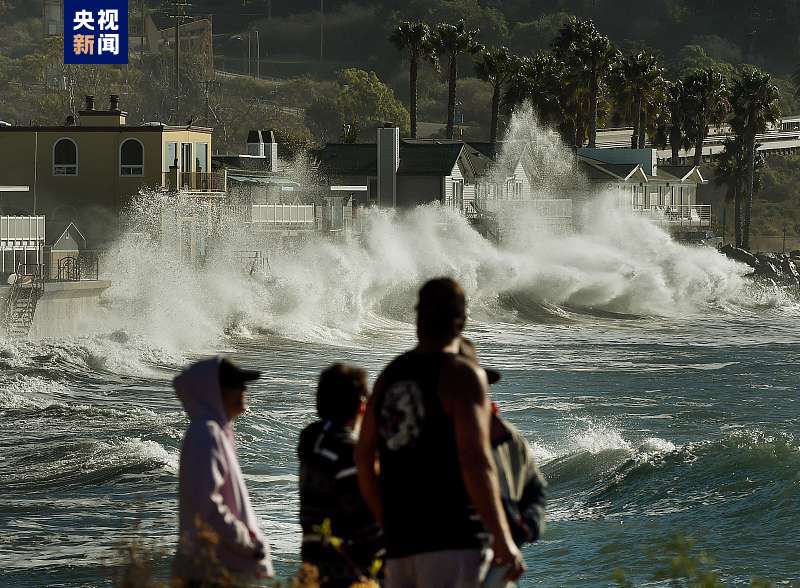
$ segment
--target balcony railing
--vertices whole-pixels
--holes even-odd
[[[178,192],[202,196],[220,196],[225,194],[227,186],[227,174],[225,171],[221,172],[179,172],[174,170],[163,173],[163,180],[162,184],[164,188],[172,192]]]
[[[483,214],[528,213],[542,219],[572,219],[572,199],[541,199],[521,200],[491,199],[480,198],[473,201],[472,206],[466,208],[467,217],[479,216]]]
[[[45,240],[45,216],[0,216],[0,247],[29,246],[41,246]]]
[[[305,225],[314,226],[316,221],[315,216],[314,205],[286,204],[268,204],[264,205],[253,205],[251,211],[251,223],[262,223],[274,225]]]
[[[655,223],[663,226],[676,227],[711,227],[711,205],[672,205],[665,206],[637,207],[633,209],[634,213]]]

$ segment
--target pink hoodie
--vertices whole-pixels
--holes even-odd
[[[191,580],[216,580],[228,578],[237,581],[273,575],[269,549],[252,508],[237,458],[232,427],[223,407],[219,382],[220,356],[193,364],[173,380],[175,389],[191,422],[184,437],[180,459],[179,482],[179,529],[180,539],[173,570],[175,577]],[[210,542],[206,535],[212,535]]]

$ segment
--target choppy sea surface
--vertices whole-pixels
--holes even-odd
[[[524,550],[529,569],[522,586],[610,586],[612,571],[620,566],[641,583],[650,578],[655,567],[646,552],[677,532],[689,533],[717,559],[714,565],[729,585],[746,585],[754,575],[788,583],[800,581],[800,407],[798,385],[800,307],[787,295],[775,296],[746,307],[715,304],[667,316],[622,314],[534,304],[516,294],[477,303],[466,333],[475,340],[484,363],[500,370],[504,377],[491,391],[502,412],[532,443],[551,489],[545,538]],[[365,366],[373,379],[391,357],[414,344],[412,296],[404,294],[374,312],[361,310],[357,327],[348,331],[318,325],[298,335],[234,327],[200,352],[181,350],[179,345],[154,345],[151,337],[119,329],[80,338],[0,343],[0,586],[108,586],[119,546],[137,538],[155,555],[157,572],[165,575],[176,538],[176,466],[185,420],[171,388],[170,380],[187,361],[220,350],[265,373],[249,390],[249,410],[236,425],[240,457],[254,504],[272,545],[278,572],[287,577],[296,568],[299,545],[296,442],[300,429],[314,418],[314,385],[319,369],[337,360]],[[152,333],[170,329],[175,322],[158,325]],[[267,282],[266,289],[288,286]]]
[[[448,274],[463,283],[471,303],[466,334],[476,342],[482,362],[503,372],[491,392],[501,411],[531,442],[549,484],[548,528],[541,542],[523,549],[528,568],[521,586],[610,587],[614,570],[623,567],[638,585],[650,584],[657,565],[650,559],[675,532],[689,534],[716,559],[713,566],[729,586],[746,586],[756,575],[787,585],[800,585],[800,426],[800,304],[797,292],[749,281],[746,268],[707,248],[681,245],[643,219],[626,216],[600,194],[592,198],[576,231],[553,235],[516,209],[499,247],[479,236],[462,217],[436,207],[404,212],[370,211],[359,239],[291,241],[244,235],[239,226],[219,232],[228,237],[209,251],[204,266],[184,263],[177,247],[183,234],[165,235],[161,218],[190,218],[204,213],[188,204],[144,193],[129,217],[137,221],[108,254],[104,277],[112,281],[101,312],[84,326],[85,336],[34,341],[0,341],[0,587],[108,587],[121,547],[137,540],[154,559],[156,575],[165,578],[176,542],[177,462],[186,419],[171,388],[171,379],[187,362],[222,351],[265,373],[249,391],[250,408],[235,425],[240,458],[253,503],[271,543],[278,574],[288,578],[298,566],[299,542],[296,445],[299,431],[314,418],[314,390],[318,372],[335,360],[365,366],[372,380],[393,356],[414,345],[413,310],[417,288],[428,278]],[[526,142],[540,169],[573,178],[572,155],[529,117],[514,120],[510,135]],[[238,251],[263,250],[269,262],[262,268],[237,266]],[[540,177],[544,191],[567,182]]]
[[[717,559],[715,565],[729,585],[745,585],[752,576],[800,582],[800,438],[798,310],[788,306],[752,313],[663,318],[616,318],[579,316],[561,324],[473,320],[466,331],[476,341],[484,363],[500,369],[504,379],[491,390],[502,411],[532,442],[551,488],[547,533],[538,544],[524,548],[528,568],[522,586],[609,586],[613,569],[623,566],[634,578],[648,579],[654,567],[644,552],[677,532],[688,532]],[[176,463],[185,420],[169,384],[178,367],[194,356],[165,357],[135,338],[119,333],[64,340],[0,344],[0,586],[106,586],[118,545],[138,537],[156,554],[158,570],[164,574],[176,537]],[[227,339],[224,350],[265,375],[249,390],[250,408],[236,426],[241,461],[254,504],[272,545],[279,572],[286,577],[296,568],[299,548],[296,442],[300,429],[313,419],[314,380],[321,367],[338,360],[365,366],[373,378],[393,355],[414,344],[410,323],[375,317],[350,340],[326,344],[271,335]]]

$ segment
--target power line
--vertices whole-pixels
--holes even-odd
[[[174,13],[167,15],[171,18],[175,19],[175,112],[176,110],[175,118],[176,124],[180,117],[180,99],[181,95],[180,72],[180,30],[181,21],[188,16],[186,13],[188,8],[191,7],[191,3],[184,0],[174,0]]]

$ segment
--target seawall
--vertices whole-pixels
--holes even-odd
[[[60,282],[46,283],[42,298],[38,302],[30,333],[30,338],[61,337],[78,335],[86,332],[85,326],[92,321],[99,311],[100,295],[111,286],[111,281],[100,280],[96,281]],[[4,313],[6,300],[10,291],[10,286],[0,286],[0,313]]]

